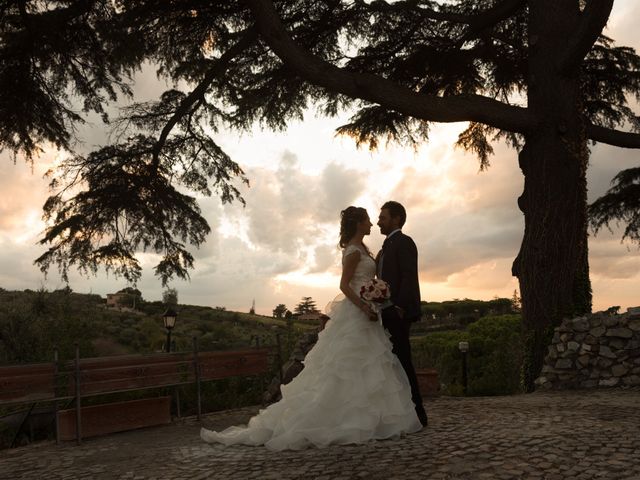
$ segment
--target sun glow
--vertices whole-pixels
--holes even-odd
[[[222,238],[236,238],[252,250],[256,250],[257,248],[250,239],[248,235],[248,228],[249,230],[248,220],[244,217],[237,216],[233,218],[225,214],[220,220],[220,224],[217,229],[217,231]]]

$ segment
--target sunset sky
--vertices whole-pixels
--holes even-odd
[[[243,168],[251,183],[251,188],[241,187],[247,205],[222,205],[217,197],[201,199],[200,204],[212,229],[206,243],[193,253],[197,261],[189,282],[175,281],[170,285],[178,290],[180,303],[226,307],[231,310],[248,311],[254,298],[257,312],[268,315],[279,302],[292,309],[302,296],[311,296],[322,309],[338,292],[341,253],[337,247],[340,211],[350,204],[366,207],[374,223],[381,205],[390,198],[405,204],[409,215],[404,231],[413,237],[418,247],[422,300],[437,301],[458,298],[490,299],[496,296],[510,297],[519,286],[509,271],[522,239],[524,219],[515,202],[523,188],[523,177],[517,165],[516,152],[499,143],[488,171],[480,173],[477,158],[453,147],[458,134],[466,124],[435,125],[430,134],[430,140],[415,152],[408,148],[384,146],[375,152],[356,148],[351,138],[335,137],[335,128],[347,120],[348,115],[335,119],[316,118],[310,111],[304,121],[292,123],[286,133],[256,130],[251,135],[223,132],[214,137]],[[43,230],[41,208],[47,196],[47,181],[41,177],[61,153],[48,148],[32,168],[19,159],[15,166],[5,152],[0,159],[0,287],[7,289],[63,288],[64,284],[53,269],[45,279],[33,262],[46,248],[36,244]],[[618,305],[624,308],[640,305],[640,251],[637,245],[621,242],[621,230],[605,231],[590,239],[590,259],[595,311]],[[590,202],[604,193],[618,170],[640,165],[640,152],[599,145],[593,147],[588,177]],[[640,49],[640,32],[636,25],[640,14],[640,2],[617,1],[606,34],[621,44]],[[126,286],[126,281],[102,274],[86,278],[72,272],[69,285],[76,292],[105,295]],[[138,286],[146,300],[160,300],[163,288],[152,269],[158,258],[142,254],[144,273]],[[135,89],[143,99],[152,99],[166,88],[150,67],[138,76]],[[84,152],[104,142],[108,133],[97,119],[81,131]],[[383,239],[376,227],[365,241],[376,252]]]

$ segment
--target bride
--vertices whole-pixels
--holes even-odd
[[[388,335],[369,306],[358,297],[360,287],[375,276],[376,264],[362,238],[370,233],[372,225],[365,208],[351,206],[341,212],[340,246],[343,250],[340,288],[345,298],[332,302],[327,313],[331,318],[319,335],[317,343],[307,355],[301,373],[288,384],[281,386],[282,399],[262,410],[250,419],[247,426],[233,426],[219,432],[201,429],[201,438],[206,442],[226,444],[263,445],[271,450],[301,449],[313,446],[324,447],[333,444],[363,443],[375,439],[383,439],[420,430],[422,426],[412,403],[410,387],[405,373],[392,348]]]

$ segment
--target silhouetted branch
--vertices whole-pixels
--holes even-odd
[[[256,30],[252,28],[247,30],[241,39],[221,56],[208,71],[202,80],[193,91],[189,93],[182,102],[162,130],[157,142],[154,146],[152,159],[155,166],[158,166],[160,152],[165,144],[169,134],[178,121],[199,101],[204,99],[204,94],[215,78],[223,73],[228,66],[231,60],[247,48],[257,37]]]
[[[278,57],[303,78],[310,80],[315,84],[334,92],[380,104],[386,107],[423,120],[442,122],[473,121],[490,125],[508,131],[524,132],[534,127],[537,123],[535,117],[524,108],[508,105],[490,98],[478,95],[462,95],[442,97],[421,94],[378,76],[350,71],[325,61],[302,48],[293,41],[281,22],[272,2],[267,0],[247,0],[256,21],[260,34]]]
[[[468,23],[469,27],[465,33],[457,42],[461,44],[471,39],[475,38],[483,31],[510,17],[519,10],[525,6],[527,2],[524,0],[505,0],[505,1],[477,15],[472,17]]]
[[[599,142],[615,146],[626,148],[640,148],[640,134],[631,132],[625,132],[594,125],[591,124],[587,126],[587,135],[589,139]]]
[[[560,71],[566,74],[573,72],[586,56],[602,32],[608,20],[613,6],[614,0],[588,0],[584,10],[582,13],[579,27],[571,38],[565,50],[561,55],[558,62],[558,67]]]

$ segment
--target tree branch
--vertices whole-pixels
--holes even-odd
[[[624,132],[599,126],[590,124],[586,128],[586,132],[589,139],[614,146],[626,148],[640,148],[640,134],[631,132]]]
[[[414,6],[414,12],[418,15],[426,19],[462,24],[469,26],[460,38],[455,41],[455,45],[460,45],[469,40],[476,37],[487,28],[493,26],[501,21],[506,19],[526,5],[526,0],[504,0],[503,2],[484,11],[474,14],[463,14],[445,11],[436,10]],[[383,1],[377,1],[367,4],[362,0],[355,1],[370,10],[380,12],[406,12],[407,6],[406,2],[397,2],[390,4]]]
[[[249,28],[244,33],[240,40],[223,54],[206,73],[202,81],[184,99],[162,130],[158,139],[153,148],[152,162],[157,168],[159,161],[159,155],[172,129],[183,116],[188,113],[189,109],[198,101],[203,98],[206,91],[216,77],[224,72],[232,59],[234,58],[249,46],[257,37],[257,31],[253,28]]]
[[[386,13],[387,12],[395,12],[406,13],[408,7],[413,7],[412,11],[423,18],[454,23],[469,24],[473,21],[474,16],[450,12],[445,12],[428,8],[424,8],[414,4],[408,5],[409,2],[395,2],[390,4],[385,1],[366,2],[363,0],[355,0],[354,3],[371,11]]]
[[[421,7],[412,2],[400,2],[388,3],[385,1],[376,1],[367,3],[363,0],[356,0],[355,3],[366,8],[371,11],[382,12],[395,12],[406,13],[408,6],[414,7],[412,11],[423,18],[435,20],[468,25],[474,29],[483,29],[496,23],[510,16],[515,11],[526,4],[526,0],[505,0],[501,3],[484,11],[474,14],[464,14]]]
[[[523,133],[536,126],[537,120],[526,108],[510,106],[490,98],[478,95],[465,95],[441,97],[421,94],[378,76],[346,70],[313,55],[296,44],[288,34],[270,0],[246,0],[251,9],[261,36],[279,58],[290,68],[303,78],[330,91],[369,101],[425,121],[446,122],[473,121],[489,125],[504,130]]]
[[[56,22],[69,22],[75,19],[90,12],[95,5],[96,0],[79,0],[66,7],[62,7],[50,10],[45,8],[34,12],[27,12],[26,5],[26,0],[20,0],[17,2],[19,12],[25,23],[29,22],[36,26],[35,23],[49,25]]]
[[[473,38],[483,31],[487,28],[495,25],[511,16],[527,4],[525,0],[505,0],[505,1],[473,17],[469,23],[469,27],[462,37],[456,42],[461,44]]]
[[[580,24],[565,49],[561,54],[557,64],[559,71],[565,74],[570,74],[576,70],[582,61],[591,49],[606,25],[613,6],[614,0],[588,0],[586,6],[581,15]]]

